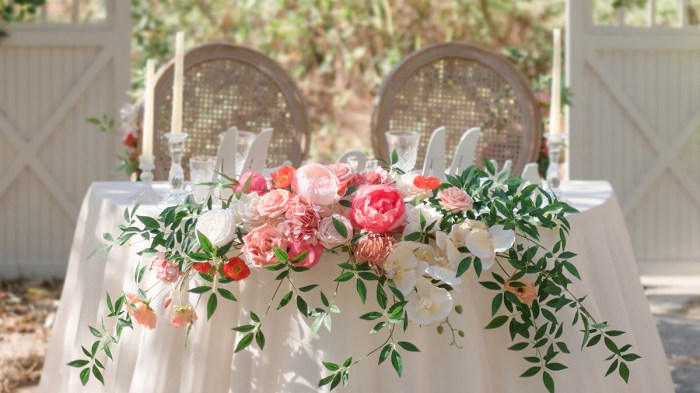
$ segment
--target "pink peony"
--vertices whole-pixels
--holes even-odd
[[[197,315],[192,306],[189,304],[183,307],[175,307],[173,314],[171,316],[170,324],[177,328],[185,327],[190,323],[192,323],[198,319]]]
[[[257,206],[257,209],[260,215],[272,219],[276,219],[282,217],[287,211],[292,195],[289,191],[282,189],[275,189],[265,194],[261,197]]]
[[[401,225],[403,219],[405,208],[401,194],[393,187],[383,184],[376,185],[364,185],[359,188],[352,203],[351,217],[355,223],[364,229],[380,234],[396,228]]]
[[[440,205],[446,210],[454,212],[466,211],[472,208],[473,204],[473,199],[463,190],[456,187],[445,188],[437,192],[437,197],[440,201]]]
[[[351,180],[354,176],[352,169],[350,165],[345,163],[335,163],[330,166],[337,178],[340,183],[346,183]]]
[[[252,174],[252,178],[248,187],[247,193],[255,192],[259,195],[263,195],[267,188],[267,183],[265,179],[261,174],[247,170],[240,177],[238,185],[233,188],[233,192],[243,192],[246,184],[251,176]]]
[[[157,321],[157,317],[154,310],[151,308],[149,304],[140,299],[139,297],[132,293],[126,293],[127,303],[127,312],[141,325],[154,330]]]
[[[324,250],[322,245],[319,243],[315,245],[309,243],[298,239],[290,241],[288,253],[290,260],[304,252],[309,252],[303,260],[296,265],[299,266],[311,268],[317,265]]]
[[[365,171],[361,173],[365,180],[365,184],[387,184],[391,183],[393,179],[389,173],[383,167],[378,167],[373,170],[369,171]]]
[[[381,235],[373,233],[369,233],[363,237],[354,245],[353,250],[356,258],[359,263],[368,263],[372,265],[381,265],[384,263],[391,252],[396,239],[387,235]]]
[[[180,275],[180,272],[176,265],[165,259],[163,252],[158,252],[157,257],[154,261],[153,264],[156,270],[156,275],[158,279],[165,283],[171,283],[176,282]]]
[[[324,218],[320,222],[317,234],[318,238],[325,247],[330,249],[350,242],[353,236],[353,228],[349,219],[343,215],[333,214],[332,216]],[[333,218],[337,220],[345,227],[346,235],[342,236],[337,230],[334,223]]]
[[[301,196],[309,203],[319,205],[329,205],[335,202],[339,185],[338,180],[333,170],[323,165],[317,164],[308,164],[297,169],[292,184],[292,188],[295,193]]]
[[[269,224],[265,224],[253,230],[243,237],[244,246],[243,251],[249,262],[257,266],[262,266],[271,265],[279,263],[276,258],[273,249],[275,246],[283,250],[287,249],[287,241],[282,234]]]

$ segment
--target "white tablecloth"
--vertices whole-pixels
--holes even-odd
[[[319,338],[307,340],[310,323],[297,312],[293,302],[283,309],[272,313],[263,326],[267,341],[265,350],[251,349],[233,355],[234,346],[241,334],[230,331],[232,327],[248,323],[250,310],[262,313],[275,286],[274,273],[256,270],[245,282],[227,284],[238,298],[239,304],[220,299],[216,315],[207,323],[203,300],[198,307],[199,321],[191,334],[188,346],[184,345],[184,330],[170,327],[168,323],[170,310],[163,312],[160,303],[153,306],[159,313],[158,327],[152,332],[140,326],[125,332],[121,344],[113,348],[114,362],[108,362],[104,388],[93,377],[86,388],[80,388],[79,369],[67,367],[66,363],[81,356],[80,345],[88,345],[93,341],[86,325],[98,325],[100,316],[106,315],[105,292],[116,296],[123,290],[134,290],[133,271],[140,259],[136,254],[139,248],[115,248],[107,258],[86,258],[101,241],[103,232],[113,232],[122,219],[123,210],[138,185],[131,183],[94,183],[85,197],[78,222],[60,305],[50,341],[39,392],[272,392],[316,392],[318,380],[327,373],[320,364],[322,360],[340,363],[347,356],[359,357],[382,341],[387,333],[368,334],[374,323],[358,320],[357,316],[371,310],[360,305],[352,281],[341,289],[339,305],[343,314],[334,314],[332,335],[322,327]],[[608,182],[564,182],[562,195],[583,213],[571,216],[572,230],[568,249],[579,254],[574,260],[584,280],[572,286],[576,294],[589,294],[586,301],[590,311],[628,334],[619,337],[621,343],[631,343],[642,358],[630,364],[631,376],[628,386],[616,375],[604,378],[608,364],[602,361],[609,354],[599,347],[580,351],[581,333],[568,326],[563,338],[573,353],[560,358],[570,369],[553,373],[558,392],[635,392],[664,393],[674,391],[663,349],[641,285],[619,204]],[[522,358],[525,353],[506,350],[511,344],[507,329],[483,330],[490,319],[491,292],[477,284],[471,270],[458,293],[453,292],[455,303],[463,306],[464,314],[450,316],[451,323],[466,333],[461,350],[450,346],[447,334],[437,335],[434,326],[410,328],[405,337],[420,348],[421,354],[404,354],[404,377],[399,379],[388,362],[377,368],[377,355],[351,369],[350,383],[342,392],[544,392],[541,377],[519,378],[520,374],[529,366]],[[316,268],[296,276],[298,282],[326,282],[325,293],[332,293],[331,280],[339,272],[337,256],[324,256]],[[321,304],[318,295],[313,291],[311,307]],[[368,299],[373,299],[374,285],[370,284]]]

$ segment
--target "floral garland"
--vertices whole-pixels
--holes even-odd
[[[99,327],[88,327],[96,339],[90,349],[83,347],[85,358],[72,361],[68,365],[82,368],[79,379],[86,384],[91,374],[102,382],[103,361],[112,357],[110,346],[119,342],[124,328],[133,328],[133,321],[152,330],[158,321],[151,304],[158,295],[166,296],[166,309],[193,280],[206,283],[188,291],[207,298],[207,320],[213,316],[220,298],[236,302],[236,283],[248,278],[251,269],[268,270],[278,284],[264,313],[250,312],[250,323],[232,328],[240,335],[234,351],[238,352],[255,343],[262,350],[265,344],[264,323],[274,303],[279,310],[295,300],[298,312],[312,320],[312,336],[341,311],[334,304],[339,287],[351,283],[363,303],[367,300],[367,282],[376,282],[377,308],[358,317],[374,325],[372,333],[382,331],[388,335],[384,343],[359,357],[323,363],[329,374],[320,379],[319,386],[330,385],[330,389],[347,384],[351,367],[375,354],[380,364],[388,360],[400,377],[403,368],[402,355],[420,350],[398,336],[411,324],[436,325],[438,333],[450,332],[453,346],[464,333],[450,324],[449,316],[452,312],[463,313],[462,307],[454,304],[450,291],[462,284],[461,276],[471,268],[494,295],[490,306],[492,319],[484,328],[493,329],[507,326],[513,343],[508,349],[525,352],[523,377],[540,376],[549,393],[554,391],[552,372],[567,368],[558,358],[570,353],[567,343],[560,340],[566,323],[558,318],[562,309],[571,309],[574,315],[572,323],[583,332],[581,349],[603,343],[610,353],[608,375],[615,371],[627,382],[629,377],[628,363],[639,358],[628,345],[619,345],[615,340],[625,332],[611,329],[606,322],[598,321],[583,305],[584,298],[573,294],[569,287],[574,278],[580,279],[572,252],[566,250],[569,223],[566,216],[577,211],[535,184],[529,184],[506,173],[498,173],[487,159],[484,171],[472,166],[458,176],[447,176],[447,182],[380,167],[355,174],[347,164],[308,164],[297,169],[283,166],[267,180],[258,173],[245,172],[238,181],[227,177],[211,186],[232,187],[233,195],[216,207],[212,198],[200,205],[190,198],[183,204],[166,208],[156,217],[137,215],[138,205],[124,212],[125,223],[119,226],[119,235],[104,234],[106,251],[141,238],[150,244],[138,254],[155,257],[152,264],[136,268],[134,279],[140,285],[147,270],[154,272],[161,287],[121,294],[115,301],[107,294],[108,314]],[[338,265],[334,294],[320,292],[316,284],[303,287],[294,284],[295,276],[315,267],[324,253],[346,254],[348,260]],[[190,330],[199,317],[191,304],[174,304],[169,324]],[[540,231],[558,232],[558,240],[551,249],[540,243]],[[310,307],[312,293],[318,292],[319,306]]]

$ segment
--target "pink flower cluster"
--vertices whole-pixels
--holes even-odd
[[[364,248],[371,261],[390,252],[393,242],[378,240],[390,236],[387,232],[396,230],[404,224],[404,204],[403,197],[392,184],[393,180],[390,174],[382,168],[356,173],[346,164],[321,165],[309,164],[295,170],[290,167],[284,167],[272,175],[271,185],[263,184],[264,179],[258,174],[244,173],[235,191],[259,194],[255,208],[262,224],[251,228],[243,238],[243,252],[249,262],[260,267],[280,263],[273,249],[278,248],[285,251],[293,258],[303,253],[309,253],[299,265],[310,268],[317,264],[324,250],[350,244],[355,234],[362,232],[372,239]],[[384,249],[371,251],[379,247]]]

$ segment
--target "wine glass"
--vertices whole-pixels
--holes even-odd
[[[196,202],[201,203],[205,202],[209,196],[210,186],[202,183],[208,183],[213,181],[214,177],[215,169],[217,158],[214,156],[194,156],[190,158],[190,174],[193,194]]]
[[[415,167],[420,139],[420,133],[408,130],[391,130],[385,133],[387,139],[390,155],[395,151],[398,157],[398,161],[392,165],[404,172],[409,172]]]

